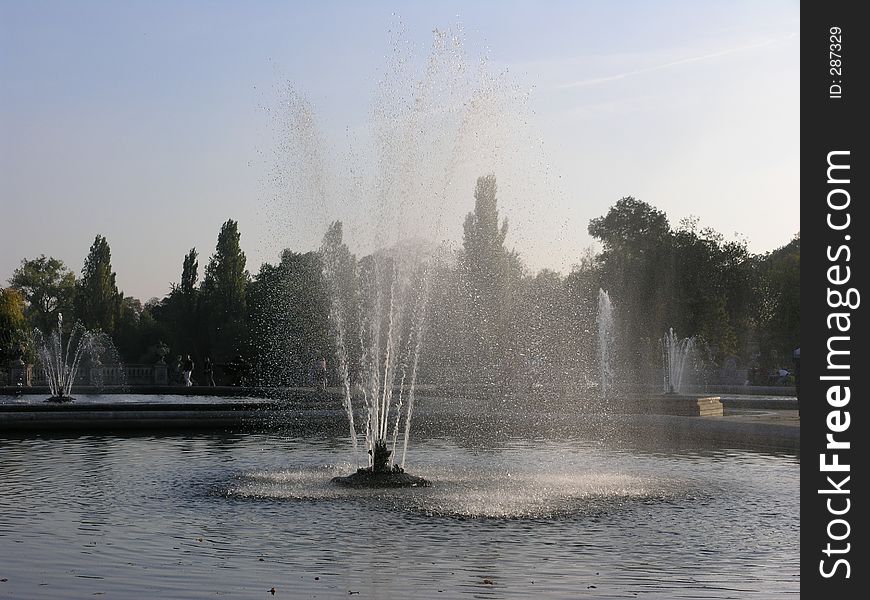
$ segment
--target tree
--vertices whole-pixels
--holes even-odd
[[[674,277],[674,288],[672,295],[674,310],[670,311],[671,325],[684,336],[698,336],[704,340],[709,351],[708,358],[718,365],[725,356],[737,354],[739,350],[735,323],[741,323],[742,304],[745,299],[744,289],[750,282],[738,276],[747,260],[748,254],[745,243],[726,242],[721,234],[710,228],[697,229],[697,218],[683,220],[681,227],[672,233]]]
[[[256,341],[257,371],[259,382],[263,385],[306,385],[310,364],[319,355],[326,357],[334,356],[329,321],[330,301],[320,255],[313,252],[301,254],[287,250],[282,251],[280,263],[276,266],[264,263],[249,288],[250,328]]]
[[[9,361],[18,357],[19,347],[26,339],[25,302],[23,295],[17,288],[0,288],[0,366],[5,367]]]
[[[475,279],[488,283],[496,279],[503,266],[506,251],[504,245],[508,229],[507,218],[499,226],[496,194],[497,190],[496,177],[492,174],[478,178],[474,192],[475,204],[474,211],[467,214],[464,225],[463,245],[465,253],[465,267]]]
[[[360,320],[360,301],[358,283],[357,260],[343,241],[343,227],[341,221],[334,221],[329,226],[324,236],[318,253],[323,272],[323,281],[326,293],[325,299],[336,345],[344,355],[340,359],[345,362],[349,373],[357,373],[361,370],[362,346],[359,334]]]
[[[114,337],[118,351],[125,361],[139,360],[143,353],[141,348],[143,337],[140,328],[141,316],[143,312],[143,307],[141,301],[132,297],[126,297],[122,295],[121,304]]]
[[[627,346],[622,349],[635,380],[654,381],[659,337],[671,327],[682,337],[697,336],[707,350],[708,367],[718,365],[725,357],[738,354],[746,347],[754,331],[752,313],[753,264],[745,242],[725,240],[721,234],[708,227],[699,229],[697,217],[683,219],[678,228],[672,231],[664,213],[653,207],[632,197],[619,199],[606,215],[590,221],[589,232],[603,243],[604,249],[599,258],[602,286],[612,294],[618,308],[619,336]]]
[[[112,271],[111,260],[111,253],[107,240],[102,235],[97,235],[83,266],[82,275],[78,283],[76,293],[76,316],[88,329],[99,329],[112,336],[115,332],[117,323],[120,317],[122,298],[116,285],[116,274]]]
[[[218,237],[215,254],[212,255],[206,269],[202,290],[208,297],[213,316],[225,320],[242,317],[245,312],[245,294],[249,276],[245,269],[246,257],[240,246],[240,235],[237,221],[229,220],[223,224]],[[195,260],[195,250],[185,258],[185,266],[188,266],[189,259]],[[189,275],[195,275],[194,270],[190,269]]]
[[[197,336],[200,330],[199,290],[195,287],[198,277],[197,249],[193,248],[184,257],[180,284],[172,289],[170,296],[170,300],[173,305],[175,320],[176,339],[180,340],[185,347],[193,347],[195,354],[199,354],[197,349],[203,346]]]
[[[185,256],[183,263],[181,282],[179,286],[181,292],[185,297],[194,298],[196,291],[196,285],[198,277],[198,268],[199,264],[197,260],[198,255],[196,249],[192,248]]]
[[[524,377],[530,386],[546,386],[551,392],[553,385],[567,382],[563,379],[575,366],[576,349],[573,344],[571,313],[569,309],[569,288],[559,273],[545,268],[535,276],[524,278],[520,290],[520,297],[512,316],[518,332],[517,339],[522,360],[520,364]]]
[[[201,337],[202,346],[198,349],[216,360],[225,360],[236,357],[246,345],[249,330],[246,325],[247,310],[246,297],[249,275],[245,268],[246,258],[240,246],[240,235],[237,221],[229,220],[222,225],[218,238],[215,252],[211,257],[206,268],[205,276],[200,290],[201,300],[199,304],[203,333]],[[193,277],[193,268],[194,254],[189,254],[185,261],[191,265],[187,276]]]
[[[467,215],[464,225],[463,249],[460,266],[465,305],[466,338],[469,342],[467,361],[481,383],[504,383],[510,367],[510,358],[516,346],[511,316],[513,297],[522,275],[522,266],[516,253],[507,251],[504,244],[509,229],[506,218],[499,224],[496,192],[497,188],[495,174],[478,177],[474,194],[475,210]]]
[[[762,364],[763,368],[781,367],[791,362],[792,351],[800,345],[800,234],[798,233],[790,243],[757,258],[758,285],[754,295],[756,299],[757,322]]]
[[[671,231],[665,213],[644,202],[629,196],[622,198],[603,216],[591,220],[588,228],[589,234],[603,242],[605,251],[632,250],[641,251],[646,247],[662,241]]]
[[[671,326],[676,310],[673,294],[676,256],[673,249],[670,227],[666,215],[661,211],[646,203],[629,196],[621,198],[605,216],[590,220],[588,232],[602,242],[604,248],[599,260],[601,267],[601,286],[611,294],[619,311],[617,336],[627,343],[622,352],[626,359],[625,366],[636,380],[655,381],[650,358],[659,355],[658,338]]]
[[[61,260],[43,255],[33,260],[23,259],[19,268],[15,270],[9,281],[10,285],[20,291],[26,303],[24,314],[29,325],[46,332],[55,327],[58,313],[72,311],[75,292],[75,276],[67,268]]]
[[[586,383],[587,381],[600,382],[601,377],[599,347],[599,337],[597,323],[600,299],[599,290],[606,287],[602,282],[602,265],[599,257],[590,246],[585,251],[579,263],[573,265],[565,281],[567,300],[568,322],[567,331],[569,350],[574,358],[574,363],[568,365],[576,382]]]
[[[159,337],[158,341],[165,341],[176,354],[192,354],[198,359],[202,358],[204,348],[208,345],[207,332],[202,331],[200,315],[200,291],[196,286],[198,275],[197,251],[193,247],[185,256],[183,260],[180,283],[172,283],[170,293],[162,300],[155,300],[140,311],[145,318],[139,320],[147,330],[151,332],[145,352],[150,354],[155,344],[155,336]]]

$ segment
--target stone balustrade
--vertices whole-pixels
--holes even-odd
[[[100,387],[107,386],[111,387],[169,385],[168,368],[164,362],[155,364],[111,364],[95,366],[88,369],[79,369],[73,382],[73,386],[93,386]],[[5,385],[25,387],[39,387],[48,385],[44,373],[38,366],[26,364],[19,360],[11,362],[6,372],[0,371],[0,385]]]

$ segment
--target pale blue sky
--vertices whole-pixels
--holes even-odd
[[[237,218],[252,273],[263,260],[274,261],[281,246],[310,250],[323,232],[301,220],[275,241],[268,206],[273,176],[266,165],[281,134],[267,116],[280,98],[277,92],[288,83],[311,102],[325,142],[339,156],[346,138],[370,120],[378,80],[387,69],[397,26],[422,63],[434,29],[461,28],[469,57],[485,57],[491,72],[503,72],[527,100],[522,118],[534,147],[534,162],[519,154],[510,167],[524,184],[502,186],[502,213],[512,221],[513,241],[532,269],[548,266],[567,271],[591,242],[585,226],[623,196],[632,195],[665,210],[673,224],[691,214],[730,237],[739,232],[757,253],[785,244],[799,229],[799,2],[324,2],[314,6],[284,2],[0,2],[0,281],[3,285],[24,256],[55,255],[77,272],[96,233],[108,237],[120,289],[143,300],[164,294],[179,277],[183,254],[196,245],[204,267],[222,221]],[[447,229],[461,236],[461,212],[473,208],[473,180],[467,182],[468,202],[446,215]]]

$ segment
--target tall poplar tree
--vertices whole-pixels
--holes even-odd
[[[184,258],[180,285],[172,292],[180,294],[183,316],[188,322],[188,327],[195,323],[196,319],[198,292],[196,285],[198,278],[198,270],[199,264],[197,259],[198,255],[196,249],[192,248]]]
[[[246,342],[247,332],[246,328],[247,304],[246,294],[249,277],[246,267],[246,257],[240,246],[240,235],[237,221],[228,220],[222,225],[217,241],[215,252],[210,258],[201,288],[200,313],[203,320],[205,346],[201,350],[216,360],[227,360],[241,353]]]
[[[218,238],[215,252],[211,257],[206,269],[202,289],[207,298],[213,312],[213,316],[223,320],[244,316],[246,304],[246,288],[248,281],[248,274],[246,270],[246,257],[240,246],[240,235],[237,221],[229,220],[222,225]]]
[[[507,250],[504,244],[508,230],[507,219],[499,220],[496,192],[497,188],[495,174],[478,177],[474,193],[475,210],[467,215],[464,225],[463,249],[461,263],[462,288],[464,293],[467,348],[467,364],[472,365],[472,376],[480,383],[504,385],[510,368],[510,357],[513,351],[511,308],[522,270],[516,254]]]
[[[76,316],[88,329],[99,329],[113,336],[120,315],[122,298],[116,285],[116,274],[112,271],[111,260],[111,253],[107,240],[102,235],[97,235],[85,260],[81,277],[77,284],[76,295]]]
[[[194,296],[196,289],[196,284],[198,277],[198,268],[199,264],[197,259],[198,253],[194,247],[184,257],[180,289],[185,296]]]

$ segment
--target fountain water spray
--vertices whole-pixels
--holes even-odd
[[[51,394],[50,401],[61,402],[72,401],[71,390],[77,379],[83,359],[89,358],[94,366],[101,367],[99,360],[100,355],[113,347],[109,338],[104,334],[87,330],[78,321],[72,328],[64,344],[63,337],[63,315],[59,312],[56,330],[47,335],[38,329],[34,330],[34,341],[45,378]]]
[[[662,337],[664,393],[669,394],[679,394],[682,390],[683,379],[686,374],[690,356],[694,348],[694,337],[680,338],[674,333],[673,327]]]
[[[613,329],[614,325],[612,304],[608,292],[599,288],[597,321],[601,390],[601,398],[606,400],[608,392],[613,388],[614,376],[612,361],[612,356],[614,336]]]
[[[419,358],[421,352],[428,296],[428,263],[413,252],[404,251],[391,256],[381,253],[367,259],[356,281],[357,291],[351,298],[357,303],[356,307],[341,306],[349,297],[332,292],[331,319],[335,328],[340,375],[344,384],[344,401],[355,455],[358,447],[354,403],[354,397],[365,406],[365,444],[368,466],[347,478],[335,478],[336,483],[351,485],[427,485],[424,479],[403,474],[414,405]],[[348,311],[354,308],[358,311],[359,339],[362,352],[360,359],[360,378],[351,384],[347,340]],[[321,250],[324,261],[324,272],[330,287],[334,292],[340,288],[337,254],[325,245]],[[396,456],[400,435],[402,439],[401,464],[391,464],[390,457]]]
[[[460,30],[436,30],[425,62],[420,62],[399,27],[396,32],[391,59],[379,84],[370,120],[351,134],[347,156],[330,149],[328,137],[318,130],[315,107],[291,86],[282,96],[280,111],[270,111],[281,137],[277,140],[270,195],[274,202],[270,224],[275,240],[302,239],[337,223],[346,222],[349,241],[366,256],[358,260],[333,238],[324,238],[320,253],[331,302],[329,313],[354,455],[364,446],[369,469],[402,469],[407,457],[430,290],[435,251],[456,241],[454,226],[467,213],[470,184],[483,173],[503,174],[516,198],[532,196],[530,172],[546,171],[542,157],[530,158],[527,149],[539,147],[527,126],[528,90],[510,83],[505,73],[489,73],[486,57],[468,59]],[[400,464],[389,466],[388,456],[396,457],[401,447]],[[529,210],[525,202],[517,202],[518,209]]]

